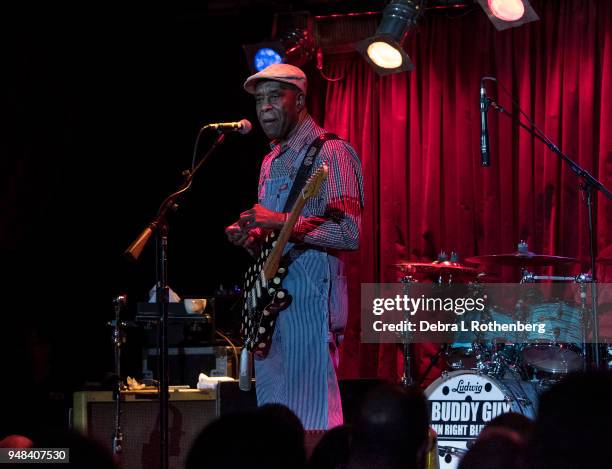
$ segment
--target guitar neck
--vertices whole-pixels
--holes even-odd
[[[274,276],[278,269],[284,249],[291,236],[294,227],[302,211],[307,199],[301,196],[300,195],[295,203],[284,225],[279,234],[273,249],[267,259],[263,269],[266,280],[270,280]]]

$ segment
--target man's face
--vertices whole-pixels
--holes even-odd
[[[255,96],[257,117],[264,132],[269,139],[284,139],[298,121],[301,110],[304,108],[304,94],[297,90],[287,88],[281,82],[271,81],[262,81],[257,84],[255,90]]]

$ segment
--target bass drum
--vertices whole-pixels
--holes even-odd
[[[502,413],[513,412],[520,413],[532,419],[536,417],[537,395],[534,383],[520,380],[514,376],[502,379],[497,379],[471,370],[459,370],[443,374],[426,388],[425,394],[428,399],[432,429],[437,433],[439,462],[440,469],[456,468],[461,457],[471,446],[486,423]]]

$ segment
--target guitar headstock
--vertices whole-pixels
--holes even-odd
[[[302,190],[301,194],[304,199],[308,199],[314,196],[318,193],[323,182],[328,176],[329,169],[327,165],[323,164],[312,174],[306,183]]]

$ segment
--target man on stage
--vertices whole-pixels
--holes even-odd
[[[264,132],[271,142],[271,152],[265,156],[260,173],[257,204],[241,214],[238,221],[225,230],[230,241],[251,251],[256,251],[258,242],[270,230],[280,230],[287,218],[285,203],[306,154],[314,156],[313,171],[325,163],[330,169],[318,195],[310,198],[293,230],[292,236],[285,252],[292,259],[283,286],[293,298],[291,305],[279,314],[269,354],[265,359],[255,360],[255,373],[258,404],[279,403],[286,405],[301,419],[305,429],[326,429],[342,424],[342,410],[336,374],[338,339],[346,323],[347,314],[346,281],[338,251],[358,249],[360,220],[364,201],[361,165],[355,152],[348,143],[330,134],[316,124],[306,109],[307,78],[301,69],[287,64],[275,64],[249,77],[244,84],[244,89],[254,95],[258,120]],[[323,143],[318,152],[312,144],[322,137]]]

